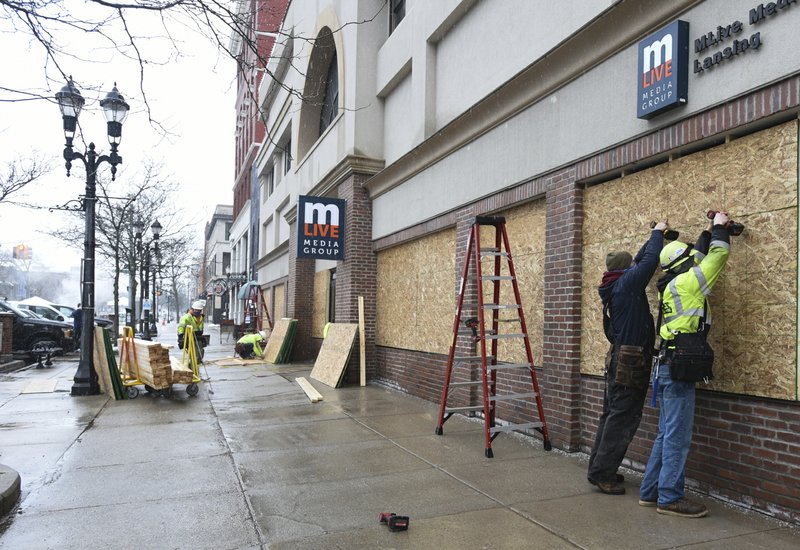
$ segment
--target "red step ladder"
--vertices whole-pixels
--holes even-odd
[[[253,284],[248,287],[247,295],[244,303],[245,309],[245,319],[249,317],[250,321],[242,324],[239,336],[236,338],[243,336],[248,329],[257,332],[264,330],[268,327],[271,334],[273,325],[264,296],[262,288],[255,284]]]
[[[534,363],[517,280],[509,246],[504,217],[475,217],[470,231],[462,273],[453,326],[453,336],[449,354],[436,430],[436,435],[443,435],[443,424],[455,413],[484,414],[485,457],[493,458],[492,442],[500,433],[535,429],[543,435],[544,450],[552,449],[546,424],[539,387],[534,369]],[[516,411],[532,412],[534,401],[537,413],[535,421],[517,424],[504,423],[499,426],[496,417],[498,403],[507,404]],[[475,265],[477,300],[477,317],[462,318],[470,268],[474,259]],[[523,343],[527,361],[523,363],[497,362],[500,340],[513,344]],[[494,247],[482,249],[480,230],[481,225],[493,226],[495,230]],[[501,283],[512,282],[515,304],[501,304]],[[529,373],[533,391],[500,394],[498,388],[520,389],[520,380],[527,381],[525,370]],[[484,282],[491,287],[491,302],[487,303],[484,298]],[[500,323],[507,323],[513,328],[519,327],[519,332],[500,331]],[[493,266],[490,275],[483,272],[485,262]],[[469,355],[456,356],[457,349],[472,351]],[[512,318],[500,318],[500,311],[511,312]],[[502,384],[498,384],[498,370],[511,376],[501,375]],[[481,404],[474,403],[478,397],[477,387],[481,390]],[[507,270],[503,270],[503,258],[507,259]],[[454,367],[457,371],[456,381],[452,381]],[[514,371],[524,373],[513,379]],[[457,347],[458,337],[462,337],[462,345]],[[455,402],[457,406],[448,406],[448,401]],[[475,356],[475,343],[479,349]]]

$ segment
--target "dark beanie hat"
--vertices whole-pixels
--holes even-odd
[[[606,266],[608,271],[626,269],[631,266],[632,260],[631,254],[625,251],[609,252],[606,257]]]

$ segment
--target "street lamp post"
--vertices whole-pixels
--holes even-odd
[[[152,264],[153,269],[152,300],[153,329],[152,336],[157,336],[157,276],[160,260],[159,240],[162,226],[156,219],[150,228],[153,235],[154,261]],[[148,334],[151,332],[148,328]]]
[[[133,222],[135,246],[134,251],[133,280],[136,280],[137,270],[139,275],[139,298],[138,303],[140,313],[142,310],[144,292],[142,287],[144,282],[143,271],[142,236],[144,229],[144,223],[138,219]],[[137,314],[136,308],[137,302],[136,292],[132,292],[132,311],[134,332],[140,315]]]
[[[113,181],[116,173],[116,166],[122,163],[122,158],[118,154],[118,146],[121,140],[122,124],[130,108],[115,86],[100,103],[107,121],[107,133],[112,152],[108,155],[98,155],[95,150],[95,144],[91,142],[85,154],[73,150],[73,141],[77,127],[77,120],[85,101],[71,79],[55,96],[61,112],[66,143],[63,154],[68,177],[74,160],[79,160],[84,164],[86,171],[86,184],[83,206],[85,214],[85,232],[82,287],[82,320],[79,364],[71,391],[72,396],[94,395],[99,393],[97,376],[93,369],[95,282],[95,267],[94,262],[95,236],[96,171],[103,162],[110,164]]]

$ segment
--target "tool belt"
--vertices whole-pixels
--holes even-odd
[[[708,343],[704,331],[694,333],[682,333],[676,334],[674,339],[662,342],[663,364],[669,365],[671,380],[689,382],[709,381],[714,378],[713,373],[714,351]]]
[[[648,388],[651,368],[650,352],[640,346],[626,345],[613,346],[608,355],[616,351],[617,356],[615,378],[615,383],[634,389],[644,389]]]

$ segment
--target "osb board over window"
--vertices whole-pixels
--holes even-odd
[[[542,360],[543,326],[546,205],[544,200],[539,200],[496,214],[505,217],[510,250],[517,278],[534,364],[541,366]],[[498,339],[498,361],[520,363],[527,361],[524,346],[524,340],[520,338]],[[498,312],[500,333],[522,333],[517,310],[503,309]],[[500,281],[500,304],[516,304],[511,281]],[[488,225],[480,226],[482,248],[495,247],[496,229]],[[483,275],[491,275],[494,271],[493,258],[487,256],[482,261]],[[485,281],[483,291],[485,304],[493,301],[493,284]],[[500,275],[510,275],[507,261],[502,257]],[[487,332],[491,328],[491,317],[488,309],[485,318]]]
[[[325,270],[315,273],[314,280],[313,310],[312,315],[312,330],[311,335],[314,337],[322,338],[324,325],[327,323],[330,286],[330,279],[331,275],[330,270]]]
[[[648,237],[650,221],[667,217],[671,227],[680,231],[682,239],[693,243],[706,224],[705,211],[715,208],[726,208],[734,220],[746,224],[745,234],[732,238],[731,254],[726,268],[709,298],[712,317],[710,342],[716,352],[715,379],[707,388],[732,393],[792,400],[798,397],[797,336],[797,266],[798,122],[793,121],[734,140],[728,143],[587,189],[584,200],[582,312],[583,316],[581,372],[601,375],[607,344],[602,331],[602,309],[596,289],[605,269],[604,258],[607,251],[625,249],[635,254]],[[652,311],[657,315],[655,282],[662,272],[658,268],[648,290]]]
[[[272,297],[272,287],[263,288],[263,293],[264,303],[266,304],[269,314],[269,315],[274,327],[274,324],[277,318],[273,310]]]
[[[455,229],[448,229],[405,244],[382,251],[378,254],[377,269],[377,328],[376,341],[378,345],[426,352],[447,354],[449,350],[455,304]]]
[[[285,296],[285,284],[280,284],[273,287],[274,303],[274,313],[271,312],[273,321],[280,318],[286,317]]]

